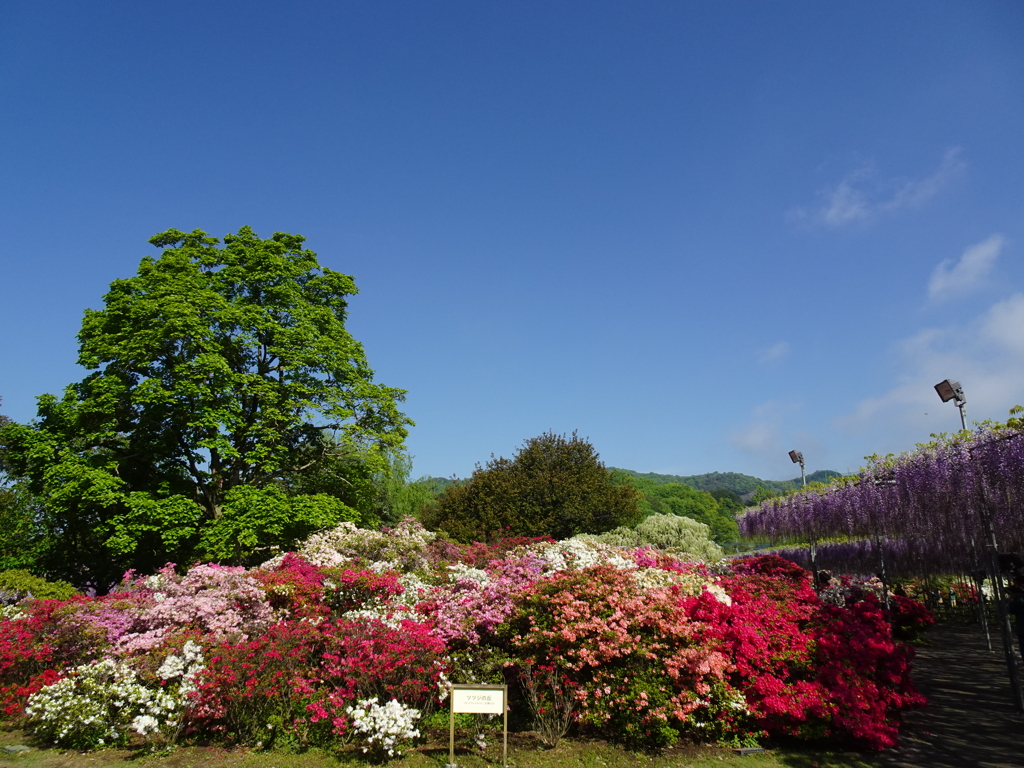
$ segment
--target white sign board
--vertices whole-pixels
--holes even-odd
[[[498,687],[492,688],[463,688],[455,687],[452,691],[452,712],[460,713],[503,714],[505,711],[504,690]]]

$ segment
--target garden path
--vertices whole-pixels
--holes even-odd
[[[935,625],[926,635],[926,644],[918,648],[918,654],[914,661],[913,677],[919,689],[930,701],[926,708],[907,714],[901,733],[900,748],[884,752],[879,764],[887,768],[1024,768],[1024,716],[1013,710],[1001,641],[998,635],[993,636],[993,651],[989,651],[980,626],[943,623]]]

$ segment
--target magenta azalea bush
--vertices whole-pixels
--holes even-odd
[[[508,683],[514,720],[531,726],[551,744],[570,731],[611,739],[635,748],[661,749],[683,739],[733,743],[764,735],[838,739],[875,750],[895,744],[902,711],[923,704],[909,677],[913,649],[894,638],[889,617],[869,591],[839,607],[819,601],[806,570],[773,555],[710,565],[683,562],[657,550],[613,547],[593,540],[517,540],[464,546],[437,539],[410,520],[393,530],[365,531],[348,524],[317,534],[293,552],[252,569],[200,564],[184,570],[169,565],[150,576],[129,573],[104,596],[26,601],[0,618],[0,705],[5,715],[51,740],[81,748],[148,741],[166,746],[178,739],[203,738],[261,748],[355,743],[378,758],[395,756],[441,721],[449,682]],[[916,602],[900,600],[896,625],[900,632],[916,614]]]

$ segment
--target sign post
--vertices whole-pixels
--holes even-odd
[[[450,758],[447,768],[457,768],[454,757],[455,727],[455,714],[460,713],[489,714],[503,714],[503,765],[507,767],[507,685],[467,684],[451,684],[449,692],[451,709],[450,714]]]

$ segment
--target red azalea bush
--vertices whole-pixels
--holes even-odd
[[[914,654],[913,648],[893,640],[890,626],[877,599],[868,593],[863,600],[844,606],[822,605],[812,625],[816,648],[817,673],[816,681],[827,702],[831,723],[835,729],[876,750],[896,745],[901,711],[924,705],[925,699],[917,693],[910,678],[910,662]]]
[[[924,604],[912,599],[895,595],[889,595],[893,638],[901,642],[908,643],[917,643],[924,632],[935,623],[934,615]]]
[[[262,586],[272,607],[292,618],[328,617],[333,611],[342,612],[359,608],[365,604],[388,599],[403,592],[396,573],[379,573],[362,569],[320,567],[312,565],[296,553],[288,553],[274,570],[255,569],[250,573]]]
[[[347,732],[349,719],[344,709],[362,698],[394,699],[422,709],[431,709],[440,692],[439,681],[445,670],[443,641],[433,636],[425,625],[405,620],[398,629],[376,621],[359,622],[339,620],[281,622],[257,639],[238,644],[222,643],[213,650],[199,683],[191,716],[195,732],[219,732],[238,742],[262,746],[283,732],[292,741],[302,744],[324,743]]]
[[[690,614],[706,623],[705,637],[718,642],[735,664],[734,683],[745,695],[755,729],[804,737],[842,736],[877,750],[895,745],[902,710],[923,705],[924,700],[915,690],[908,674],[914,650],[894,640],[892,630],[872,594],[842,607],[820,603],[810,585],[810,573],[776,556],[771,555],[734,562],[731,574],[720,579],[734,603],[728,607],[705,595],[689,601]]]
[[[15,619],[0,619],[0,708],[8,718],[20,716],[29,697],[46,685],[51,685],[61,677],[59,670],[92,657],[101,643],[99,639],[82,632],[80,627],[65,620],[68,615],[89,600],[83,596],[76,595],[67,600],[30,600],[23,604],[23,615]]]
[[[703,622],[703,640],[730,658],[735,666],[730,681],[745,695],[751,727],[756,730],[803,736],[820,735],[819,724],[827,712],[822,693],[816,684],[813,660],[814,640],[806,628],[819,605],[807,572],[776,556],[771,555],[734,562],[731,573],[720,578],[720,584],[730,596],[732,605],[723,604],[708,593],[685,601],[692,617]]]
[[[52,684],[59,676],[53,668],[53,658],[50,645],[40,638],[40,620],[36,617],[17,620],[0,619],[0,706],[7,717],[20,715],[29,696],[47,685]]]
[[[321,734],[312,732],[305,711],[321,684],[317,674],[323,651],[321,634],[309,623],[297,621],[275,625],[259,638],[236,644],[225,642],[207,649],[206,667],[200,678],[190,714],[190,728],[197,733],[220,733],[237,742],[261,746],[280,735],[273,728],[284,729],[290,738],[301,743],[314,743]]]

